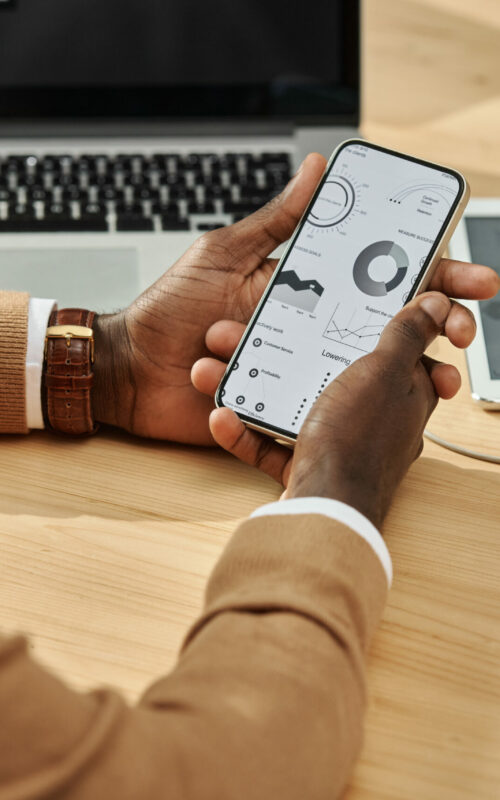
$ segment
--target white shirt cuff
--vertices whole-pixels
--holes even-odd
[[[270,515],[282,514],[286,515],[293,514],[319,514],[327,516],[349,527],[370,545],[379,559],[385,572],[389,587],[391,586],[393,573],[391,557],[382,536],[372,523],[362,514],[352,507],[340,501],[322,497],[305,497],[288,499],[271,503],[258,508],[251,514],[251,518]]]
[[[55,305],[55,301],[51,299],[30,298],[28,313],[28,330],[25,372],[26,396],[26,416],[28,428],[44,429],[41,399],[41,385],[44,351],[44,343],[50,315]]]

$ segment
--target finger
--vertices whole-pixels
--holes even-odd
[[[305,159],[292,179],[281,193],[260,209],[241,221],[218,232],[219,238],[223,236],[226,241],[226,246],[232,249],[237,248],[238,256],[238,266],[248,275],[280,244],[290,237],[300,219],[324,172],[326,164],[325,158],[317,153],[311,153]]]
[[[500,289],[500,276],[492,269],[486,266],[447,259],[442,259],[439,264],[433,276],[429,286],[429,290],[440,291],[451,297],[478,300],[492,298]]]
[[[451,308],[451,301],[444,295],[437,292],[430,292],[418,296],[402,309],[387,325],[384,329],[375,352],[385,354],[390,360],[391,365],[407,368],[412,371],[426,349],[436,336],[442,331]]]
[[[213,324],[208,330],[206,334],[205,341],[208,348],[211,352],[227,361],[229,361],[241,338],[245,330],[245,325],[236,321],[226,320],[222,320]]]
[[[205,357],[194,363],[191,369],[191,380],[194,387],[200,392],[213,397],[224,374],[227,364],[212,358]]]
[[[467,308],[456,302],[452,302],[452,306],[446,321],[444,332],[447,337],[453,345],[459,348],[465,348],[469,346],[475,337],[476,331],[476,323],[473,313]]]
[[[456,395],[460,388],[461,384],[461,377],[459,371],[455,366],[437,361],[425,355],[422,358],[422,362],[431,379],[437,394],[440,398],[445,400],[450,399]]]
[[[213,411],[210,416],[209,421],[211,433],[217,443],[226,450],[245,463],[258,468],[279,482],[286,486],[290,472],[292,453],[283,447],[275,443],[271,438],[261,435],[247,427],[230,408],[221,408]]]

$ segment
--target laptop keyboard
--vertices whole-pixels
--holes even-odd
[[[282,190],[291,176],[291,156],[285,152],[265,152],[257,155],[253,153],[160,153],[149,156],[138,154],[98,155],[14,155],[0,159],[0,233],[51,232],[173,231],[210,230],[241,219],[257,209]]]

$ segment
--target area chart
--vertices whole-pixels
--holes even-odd
[[[275,280],[273,288],[270,294],[270,298],[301,309],[310,312],[314,311],[318,302],[324,291],[324,287],[314,279],[301,280],[294,270],[288,270],[280,273]]]

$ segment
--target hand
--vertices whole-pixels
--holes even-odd
[[[206,353],[205,332],[216,321],[226,319],[248,322],[276,266],[276,261],[268,255],[293,232],[325,168],[325,158],[311,153],[281,195],[242,222],[202,235],[177,263],[123,312],[97,318],[94,328],[96,360],[94,367],[93,411],[96,420],[121,427],[137,435],[201,444],[213,444],[207,419],[214,402],[193,389],[190,374],[192,364]]]
[[[356,508],[376,525],[380,526],[398,484],[412,462],[421,453],[423,429],[439,398],[450,398],[459,390],[460,376],[455,367],[432,360],[423,353],[435,336],[449,328],[456,306],[444,295],[433,291],[419,296],[401,310],[385,328],[376,349],[350,366],[325,389],[310,411],[301,430],[293,453],[247,427],[232,410],[225,408],[214,410],[210,418],[212,434],[220,445],[247,463],[253,464],[283,483],[286,488],[286,497],[323,496],[340,500]],[[230,355],[243,331],[233,323],[220,323],[208,332],[207,341],[221,357]],[[201,389],[213,394],[226,365],[213,359],[204,359],[193,366],[193,382]]]

